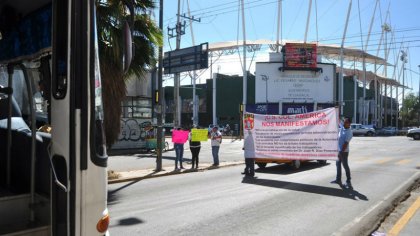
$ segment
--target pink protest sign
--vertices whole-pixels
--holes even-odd
[[[175,143],[185,143],[188,139],[189,131],[177,130],[173,130],[172,137],[172,142]]]

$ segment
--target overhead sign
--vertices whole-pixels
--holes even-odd
[[[204,43],[199,45],[182,49],[175,50],[173,51],[165,52],[163,60],[164,74],[171,74],[202,69],[208,68],[208,43]]]
[[[268,158],[279,159],[302,160],[336,160],[338,152],[338,109],[334,108],[329,108],[323,110],[307,113],[291,115],[264,115],[248,113],[244,114],[244,151],[245,158]]]
[[[288,43],[287,43],[286,42],[284,50],[284,55],[285,67],[290,68],[316,68],[317,66],[317,45],[315,44]]]
[[[277,69],[283,65],[283,63],[273,63],[257,62],[256,65],[255,92],[255,103],[259,104],[270,103],[276,103],[280,102],[285,103],[334,103],[336,91],[335,66],[334,64],[319,63],[317,66],[324,71],[321,73],[313,73],[312,71],[300,70],[289,70],[283,72]],[[269,79],[264,80],[264,76]]]

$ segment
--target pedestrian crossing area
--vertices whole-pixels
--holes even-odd
[[[383,165],[388,164],[392,165],[405,166],[414,166],[418,169],[420,169],[420,158],[418,157],[406,157],[402,158],[384,157],[363,156],[359,157],[349,157],[349,161],[354,163],[358,163],[362,164],[362,163],[366,164],[367,163],[372,164]]]

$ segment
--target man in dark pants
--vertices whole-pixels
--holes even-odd
[[[352,188],[351,179],[351,175],[349,165],[348,166],[349,146],[350,140],[352,139],[353,135],[352,131],[350,127],[351,122],[350,118],[346,118],[345,117],[343,126],[341,127],[340,128],[338,136],[338,149],[339,153],[338,155],[338,159],[336,162],[337,172],[336,179],[330,182],[337,184],[342,185],[341,178],[341,166],[342,164],[345,170],[347,179],[346,182],[346,187],[351,188]]]
[[[254,177],[255,173],[255,167],[254,169],[255,161],[255,151],[253,138],[252,133],[250,130],[247,130],[247,134],[244,141],[244,148],[243,146],[245,161],[245,167],[244,172],[242,172],[243,175],[244,173],[246,177]]]

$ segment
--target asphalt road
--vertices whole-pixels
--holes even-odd
[[[332,235],[365,235],[373,230],[387,208],[391,205],[395,196],[399,194],[415,179],[419,178],[420,159],[418,155],[420,147],[419,142],[403,137],[356,137],[351,141],[350,158],[354,190],[342,189],[338,186],[329,183],[335,176],[335,162],[322,166],[315,163],[306,163],[297,171],[291,170],[283,165],[270,165],[264,170],[257,170],[258,179],[243,179],[240,173],[244,166],[231,167],[144,180],[137,182],[128,182],[109,186],[109,209],[111,217],[110,231],[111,235]]]

